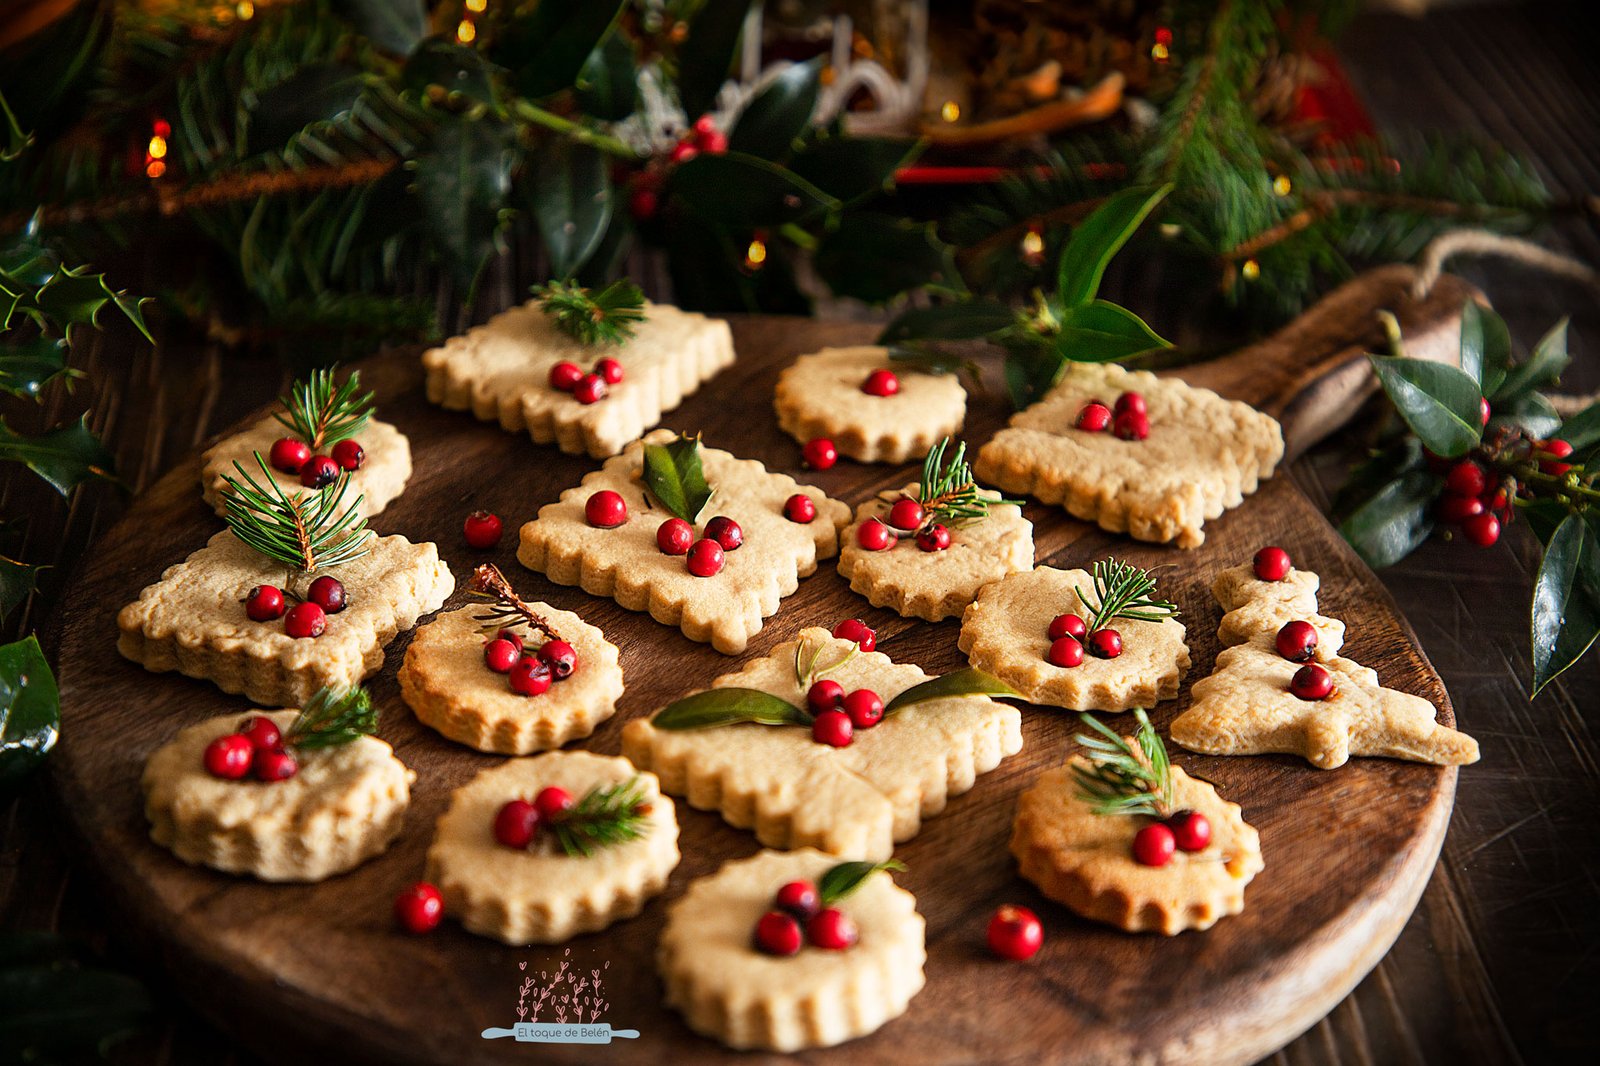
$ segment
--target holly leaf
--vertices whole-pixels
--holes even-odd
[[[739,232],[761,227],[776,228],[818,210],[838,210],[839,202],[794,173],[778,165],[751,155],[732,152],[718,155],[699,155],[675,167],[670,178],[671,194],[702,219]]]
[[[1070,308],[1088,304],[1095,296],[1110,261],[1171,189],[1171,184],[1154,188],[1136,187],[1123,190],[1113,195],[1073,230],[1060,262],[1057,297],[1063,305]]]
[[[1071,307],[1063,317],[1059,331],[1052,336],[1057,351],[1066,359],[1079,362],[1104,362],[1122,360],[1157,349],[1171,347],[1170,343],[1157,334],[1133,312],[1108,301],[1096,299],[1082,305]]]
[[[0,554],[0,621],[26,601],[36,588],[38,575],[43,567],[25,563]]]
[[[427,34],[427,15],[423,0],[335,0],[334,8],[353,24],[361,34],[384,51],[396,55],[409,55]]]
[[[959,302],[923,308],[913,308],[902,313],[889,323],[878,337],[877,344],[887,346],[914,340],[969,340],[987,337],[1014,324],[1017,316],[1015,311],[996,300],[980,297]]]
[[[904,871],[906,866],[893,859],[882,862],[853,861],[837,864],[826,871],[818,882],[818,892],[823,906],[830,906],[853,893],[873,874],[883,871]]]
[[[1438,493],[1439,479],[1427,471],[1412,471],[1386,484],[1352,512],[1339,526],[1339,531],[1370,567],[1380,569],[1396,563],[1408,555],[1429,536],[1433,528],[1433,505]]]
[[[588,146],[559,141],[534,170],[529,195],[530,205],[550,260],[551,274],[558,278],[573,277],[597,250],[610,224],[614,200],[609,164],[601,153]]]
[[[707,0],[689,21],[687,37],[678,50],[678,93],[685,112],[691,119],[706,113],[711,107],[730,70],[746,16],[754,0]]]
[[[787,67],[752,97],[737,117],[729,133],[729,149],[773,160],[788,152],[793,143],[808,126],[820,92],[819,78],[823,57],[819,57]]]
[[[88,428],[86,414],[75,423],[32,437],[18,434],[0,417],[0,461],[21,462],[43,478],[63,496],[67,496],[75,486],[91,478],[112,479],[113,458]]]
[[[1413,436],[1401,433],[1396,440],[1373,452],[1353,470],[1350,476],[1334,496],[1329,509],[1335,523],[1345,519],[1381,489],[1400,476],[1424,468],[1425,462],[1422,444]]]
[[[258,93],[249,104],[245,134],[246,154],[254,154],[283,147],[297,134],[313,123],[332,122],[349,113],[364,91],[366,75],[358,67],[340,63],[316,63],[299,68],[282,81]]]
[[[714,494],[703,474],[698,438],[681,437],[667,444],[651,444],[644,446],[643,475],[646,486],[657,501],[671,513],[693,524]]]
[[[8,1063],[44,1063],[88,1061],[118,1057],[106,1054],[111,1044],[147,1022],[155,1009],[152,998],[141,982],[119,973],[78,965],[73,948],[59,937],[47,934],[13,933],[0,939],[0,1044]]]
[[[1469,299],[1463,308],[1461,319],[1460,368],[1480,383],[1484,395],[1490,395],[1503,379],[1511,358],[1511,344],[1509,332],[1503,319],[1491,310],[1483,308],[1477,301]]]
[[[1569,515],[1556,529],[1547,544],[1534,585],[1531,614],[1534,696],[1586,653],[1600,635],[1600,539],[1592,524],[1579,515]]]
[[[495,248],[514,160],[507,129],[496,121],[457,119],[438,128],[427,149],[413,164],[412,183],[420,202],[422,224],[459,282],[469,285]]]
[[[627,35],[614,28],[591,53],[577,75],[576,84],[577,99],[583,112],[597,119],[615,122],[627,118],[638,104],[637,61],[632,41]]]
[[[850,212],[842,218],[838,227],[823,236],[813,258],[814,269],[836,295],[851,297],[878,305],[910,290],[938,281],[960,281],[950,247],[938,239],[932,222],[920,224],[873,212]]]
[[[514,19],[499,32],[490,50],[490,59],[511,71],[518,90],[529,99],[537,99],[573,86],[590,55],[611,27],[626,4],[626,0],[584,0],[580,2],[541,2],[530,13]]]
[[[1570,361],[1567,349],[1567,331],[1568,319],[1562,318],[1535,346],[1527,360],[1511,368],[1503,381],[1490,397],[1492,404],[1500,404],[1515,401],[1527,393],[1544,386],[1555,384]]]
[[[905,690],[889,702],[885,709],[886,715],[921,702],[938,699],[964,697],[976,697],[1021,698],[1021,694],[1000,680],[982,671],[969,667],[936,677]]]
[[[914,160],[922,151],[925,142],[914,140],[844,136],[829,134],[810,142],[788,161],[791,171],[848,206],[892,188],[895,174]]]
[[[1566,441],[1571,444],[1576,451],[1581,451],[1600,443],[1600,403],[1594,403],[1566,421],[1551,436]]]
[[[1481,395],[1477,381],[1458,367],[1416,358],[1368,356],[1386,393],[1405,422],[1429,450],[1447,458],[1460,457],[1481,440]]]
[[[66,341],[40,335],[7,347],[0,347],[0,390],[15,397],[37,399],[43,387],[58,376],[71,373],[66,362],[68,351]]]
[[[1521,394],[1491,420],[1491,425],[1513,424],[1521,427],[1533,437],[1542,439],[1556,435],[1562,423],[1561,417],[1547,397],[1535,390]]]
[[[757,723],[767,725],[809,725],[812,719],[807,712],[783,699],[761,690],[729,687],[711,689],[676,701],[655,714],[651,720],[657,728],[672,730],[691,730],[743,723]]]
[[[1008,394],[1015,409],[1020,410],[1039,400],[1055,383],[1062,371],[1065,361],[1061,351],[1052,344],[1046,343],[1036,334],[1026,333],[1021,335],[1002,338],[1007,352],[1003,370]]]
[[[43,761],[59,737],[59,699],[56,682],[35,636],[30,634],[27,638],[0,647],[0,787],[13,786]]]

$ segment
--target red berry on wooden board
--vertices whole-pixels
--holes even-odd
[[[1291,678],[1289,686],[1290,692],[1301,700],[1316,701],[1325,699],[1334,692],[1334,683],[1331,673],[1319,664],[1312,663],[1301,667]]]
[[[591,405],[606,397],[608,393],[608,387],[604,379],[600,375],[591,373],[584,376],[573,388],[573,394],[579,403],[585,405]]]
[[[1280,581],[1286,576],[1292,567],[1290,556],[1283,548],[1275,546],[1261,548],[1255,555],[1253,561],[1253,570],[1257,578],[1264,581]]]
[[[1113,435],[1119,439],[1127,441],[1142,441],[1148,438],[1150,431],[1149,419],[1144,415],[1129,411],[1115,416],[1113,427]]]
[[[1483,501],[1477,497],[1456,495],[1447,493],[1441,497],[1439,508],[1440,517],[1447,522],[1458,524],[1476,515],[1484,513],[1486,509]]]
[[[859,939],[859,932],[853,919],[843,912],[834,908],[824,908],[811,917],[806,924],[807,939],[813,946],[827,950],[844,950],[853,946]]]
[[[627,505],[620,494],[611,490],[600,490],[589,496],[585,503],[585,518],[589,525],[598,528],[614,528],[626,522],[628,517]]]
[[[1087,641],[1087,650],[1097,658],[1106,659],[1112,659],[1118,657],[1122,653],[1123,647],[1122,639],[1117,629],[1103,628],[1089,634]]]
[[[322,608],[326,614],[334,614],[344,610],[347,604],[347,596],[345,586],[337,579],[328,574],[314,579],[308,589],[307,600]]]
[[[1017,961],[1024,961],[1034,956],[1042,948],[1043,938],[1042,926],[1035,913],[1024,907],[1008,904],[998,907],[987,926],[987,940],[990,951],[999,958]]]
[[[340,471],[339,465],[329,456],[318,455],[311,458],[300,470],[299,477],[302,486],[315,489],[322,489],[334,483],[338,478]]]
[[[240,734],[246,737],[255,749],[277,749],[282,743],[281,731],[272,719],[262,716],[256,716],[247,720],[240,729]]]
[[[721,546],[714,539],[702,538],[692,545],[687,556],[687,567],[690,573],[697,577],[708,578],[716,576],[723,570],[725,563],[725,554]]]
[[[816,505],[810,497],[804,494],[797,493],[789,497],[785,502],[783,510],[784,517],[790,521],[800,524],[808,524],[816,518]]]
[[[340,467],[347,471],[356,471],[364,464],[364,450],[358,442],[352,439],[344,439],[333,446],[331,456]]]
[[[489,670],[501,674],[509,673],[521,658],[521,653],[518,646],[507,640],[496,638],[486,644],[484,650],[485,663]]]
[[[803,920],[809,919],[820,909],[821,903],[817,887],[810,881],[798,880],[783,884],[775,895],[775,903],[778,909]]]
[[[916,535],[915,541],[920,550],[927,552],[943,551],[949,548],[952,542],[952,536],[950,530],[944,525],[935,523],[924,529]]]
[[[1084,658],[1084,646],[1079,640],[1071,636],[1063,636],[1054,640],[1047,651],[1046,658],[1052,665],[1063,668],[1071,668],[1080,665]]]
[[[1157,867],[1165,866],[1172,858],[1176,849],[1175,833],[1167,824],[1158,823],[1141,828],[1135,836],[1133,843],[1133,854],[1136,861],[1143,865]]]
[[[888,524],[897,530],[912,532],[921,528],[926,516],[925,510],[919,501],[908,498],[901,498],[891,507],[888,518]]]
[[[1178,811],[1167,822],[1173,833],[1176,847],[1184,852],[1191,853],[1203,851],[1210,844],[1212,837],[1212,827],[1206,816],[1196,811]]]
[[[884,522],[876,518],[871,518],[861,524],[857,529],[857,540],[859,545],[866,550],[875,552],[891,549],[897,544],[897,537],[891,528]]]
[[[1480,397],[1480,415],[1481,425],[1486,426],[1491,419],[1492,412],[1490,403],[1487,397]]]
[[[468,515],[463,524],[463,535],[469,547],[478,550],[492,549],[499,544],[503,531],[503,521],[494,513],[478,509]]]
[[[536,807],[524,799],[513,799],[502,805],[496,814],[493,825],[493,834],[498,844],[517,850],[526,849],[536,836],[540,823],[540,816]]]
[[[394,901],[393,908],[397,923],[408,932],[419,935],[430,932],[439,925],[444,913],[444,901],[438,889],[428,882],[418,882],[398,894]]]
[[[577,364],[567,361],[563,361],[552,366],[549,373],[549,382],[552,388],[565,392],[572,392],[584,376],[584,372]]]
[[[1087,626],[1085,620],[1075,614],[1067,613],[1056,616],[1052,621],[1048,629],[1048,635],[1050,639],[1055,640],[1065,637],[1071,637],[1081,642],[1087,635]]]
[[[250,772],[255,754],[255,748],[249,737],[242,734],[229,734],[215,739],[208,744],[203,755],[204,768],[213,776],[229,780],[242,779]]]
[[[816,742],[840,748],[850,745],[853,741],[854,727],[849,715],[841,710],[830,710],[817,715],[813,721],[813,738]]]
[[[624,378],[624,370],[622,364],[616,359],[607,357],[599,360],[595,365],[594,371],[608,386],[620,384]]]
[[[1284,624],[1277,633],[1275,640],[1277,650],[1282,657],[1293,662],[1305,662],[1312,658],[1318,643],[1318,635],[1316,629],[1308,622],[1301,620],[1293,620]]]
[[[284,596],[282,590],[274,586],[257,586],[252,588],[246,599],[246,613],[250,619],[260,622],[274,620],[282,616],[285,609]]]
[[[1501,531],[1501,523],[1494,514],[1482,513],[1466,519],[1462,524],[1462,532],[1468,541],[1479,547],[1490,547],[1498,541]]]
[[[312,456],[311,450],[304,442],[291,438],[280,438],[272,445],[269,455],[270,465],[275,469],[286,474],[297,475]]]
[[[1089,432],[1104,432],[1111,423],[1113,416],[1111,409],[1099,401],[1095,400],[1087,403],[1081,408],[1076,417],[1074,424],[1076,428]]]
[[[860,652],[872,652],[875,648],[875,631],[863,622],[857,619],[848,619],[838,624],[832,631],[832,636],[839,639],[849,640],[857,644]]]
[[[1130,413],[1146,417],[1148,413],[1146,400],[1141,393],[1130,391],[1121,394],[1114,403],[1113,414],[1120,415]]]
[[[900,390],[900,383],[898,378],[892,371],[885,369],[876,369],[869,374],[861,387],[862,391],[869,395],[880,397],[887,397],[897,394]]]
[[[795,916],[781,911],[775,910],[764,913],[758,921],[753,934],[753,941],[758,950],[766,954],[782,957],[794,956],[804,944],[800,925]]]
[[[541,695],[549,689],[553,679],[550,666],[540,659],[532,656],[524,656],[515,663],[509,673],[508,683],[512,691],[522,696],[529,697]]]
[[[578,663],[576,652],[571,644],[563,640],[556,639],[548,641],[539,648],[538,658],[548,666],[555,680],[564,680],[576,670]]]
[[[831,439],[818,437],[807,441],[803,447],[802,452],[805,465],[813,469],[824,470],[832,468],[838,461],[838,450]]]
[[[704,529],[704,536],[717,542],[724,552],[737,550],[743,543],[743,530],[736,521],[726,516],[716,516],[708,521]]]
[[[543,822],[554,822],[564,816],[574,805],[575,801],[570,792],[558,786],[546,786],[535,796],[534,803]]]
[[[1445,486],[1447,491],[1456,495],[1474,497],[1480,496],[1487,488],[1487,480],[1484,469],[1477,463],[1469,460],[1465,460],[1452,465],[1445,478]]]
[[[686,520],[674,517],[666,520],[657,528],[656,539],[658,548],[662,553],[672,556],[686,555],[695,539],[693,528]]]
[[[1569,442],[1561,439],[1546,440],[1539,450],[1557,460],[1565,459],[1573,454],[1574,448]],[[1543,473],[1553,476],[1562,476],[1572,469],[1570,464],[1549,459],[1540,460],[1540,468]]]
[[[284,628],[287,635],[296,639],[313,638],[319,637],[326,630],[326,615],[321,607],[312,602],[302,602],[289,610],[284,617]]]
[[[841,685],[836,681],[825,679],[814,682],[808,690],[806,698],[808,707],[814,716],[830,710],[838,710],[843,706],[844,691]]]
[[[885,710],[882,700],[875,692],[865,689],[859,689],[851,692],[843,698],[843,710],[848,714],[853,730],[865,730],[875,726],[884,718]]]
[[[270,749],[256,749],[253,756],[252,771],[256,779],[265,782],[278,782],[292,777],[298,772],[298,764],[294,757],[286,751]]]

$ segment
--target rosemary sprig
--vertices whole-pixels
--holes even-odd
[[[253,455],[263,477],[259,481],[236,460],[233,465],[239,476],[224,475],[228,490],[223,494],[226,524],[241,541],[266,556],[305,573],[349,562],[367,553],[373,536],[358,508],[364,496],[342,507],[348,487],[348,473],[342,473],[334,485],[326,489],[291,496],[275,481],[259,451]]]
[[[320,749],[343,745],[375,732],[378,721],[378,713],[365,689],[360,687],[339,691],[323,687],[307,701],[282,738],[285,745],[302,750]]]
[[[1120,560],[1104,559],[1096,562],[1093,568],[1094,600],[1080,588],[1073,589],[1091,614],[1087,629],[1092,633],[1118,618],[1156,622],[1177,615],[1178,609],[1174,603],[1153,598],[1157,582],[1149,572]]]
[[[492,564],[480,564],[474,571],[468,586],[468,592],[488,604],[487,612],[475,616],[484,632],[492,632],[508,626],[525,625],[553,640],[561,639],[552,624],[519,597],[498,567]]]
[[[373,393],[360,394],[359,371],[353,371],[342,384],[335,382],[332,368],[312,371],[307,380],[294,382],[289,395],[280,399],[285,411],[274,415],[277,421],[317,453],[357,434],[368,424]]]
[[[1099,735],[1078,734],[1073,738],[1088,751],[1088,765],[1073,764],[1073,772],[1083,798],[1097,815],[1146,815],[1164,819],[1172,814],[1172,787],[1169,760],[1163,743],[1143,709],[1134,712],[1138,727],[1135,738],[1137,747],[1089,714],[1081,714],[1079,718]]]
[[[937,522],[958,528],[986,518],[990,507],[1000,503],[1020,505],[1020,501],[990,498],[983,495],[976,484],[970,465],[965,459],[966,447],[964,442],[958,444],[953,454],[946,460],[946,451],[952,440],[947,437],[939,442],[926,456],[922,471],[918,495],[929,523]]]
[[[561,817],[552,823],[552,829],[561,847],[569,857],[587,857],[596,848],[624,843],[643,837],[651,828],[647,819],[651,807],[644,797],[642,779],[637,776],[616,785],[591,789]]]
[[[634,324],[644,320],[644,297],[640,287],[623,277],[597,293],[574,283],[554,280],[547,284],[533,286],[531,292],[541,300],[544,313],[552,318],[559,329],[586,345],[608,344],[621,345],[634,336]]]
[[[797,642],[795,654],[795,669],[797,681],[802,690],[809,690],[812,685],[823,676],[842,667],[852,659],[859,650],[859,645],[854,645],[839,660],[818,669],[817,662],[825,645],[819,644],[811,650],[809,658],[803,656],[808,646],[804,639]]]

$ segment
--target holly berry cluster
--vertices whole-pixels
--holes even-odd
[[[719,155],[727,152],[728,140],[726,133],[719,129],[711,115],[701,115],[670,150],[667,157],[669,166],[685,162],[699,155]],[[647,169],[637,174],[633,180],[629,198],[629,211],[637,222],[649,222],[659,213],[661,201],[661,191],[666,177],[662,169]]]
[[[835,905],[857,889],[869,877],[883,870],[902,870],[904,866],[892,860],[884,863],[848,862],[831,867],[817,882],[798,880],[783,884],[774,895],[771,908],[760,916],[753,931],[752,942],[756,949],[769,955],[788,957],[796,955],[806,943],[824,950],[846,950],[858,943],[860,936],[855,920]]]
[[[680,517],[669,517],[656,528],[656,545],[664,555],[685,557],[687,568],[694,576],[706,578],[717,576],[725,566],[727,553],[738,550],[744,543],[742,527],[731,517],[719,515],[707,520],[698,538],[692,523]],[[627,522],[629,515],[626,500],[614,490],[599,490],[585,501],[585,519],[592,527],[606,529],[615,528]],[[785,515],[792,520],[808,522],[815,517],[815,505],[809,498],[798,494],[785,502]]]
[[[510,628],[502,628],[483,646],[486,667],[493,673],[507,675],[510,690],[520,695],[530,697],[544,694],[553,683],[569,678],[577,670],[578,658],[570,642],[551,638],[535,649],[527,649],[520,634]]]
[[[1165,866],[1178,851],[1193,853],[1204,851],[1211,841],[1212,832],[1209,820],[1199,812],[1183,809],[1156,823],[1142,827],[1135,835],[1132,847],[1135,860],[1143,865],[1157,867]]]
[[[539,791],[531,802],[519,798],[508,801],[499,808],[493,822],[493,834],[498,845],[517,850],[526,850],[537,837],[541,826],[552,825],[573,808],[575,801],[569,790],[556,786],[547,786]]]
[[[1515,500],[1531,501],[1546,493],[1581,495],[1586,487],[1580,477],[1568,478],[1575,467],[1569,461],[1575,450],[1571,443],[1558,437],[1542,439],[1528,434],[1516,426],[1509,426],[1487,431],[1482,443],[1465,458],[1453,461],[1428,453],[1429,468],[1444,477],[1443,488],[1437,507],[1438,517],[1476,547],[1488,547],[1497,543],[1505,526],[1514,521]]]
[[[257,781],[270,783],[289,779],[298,772],[299,764],[294,752],[343,745],[376,731],[377,715],[366,690],[358,688],[340,692],[324,688],[309,699],[285,732],[269,718],[257,715],[244,721],[238,731],[213,739],[204,751],[202,761],[207,772],[220,779],[240,780],[252,774]]]
[[[846,692],[838,682],[828,679],[818,679],[809,684],[806,696],[807,709],[812,716],[811,727],[814,741],[838,748],[846,747],[853,743],[856,731],[871,729],[882,721],[886,713],[884,702],[877,693],[869,689],[859,689]],[[833,637],[851,641],[855,646],[849,656],[827,669],[835,669],[857,652],[870,652],[875,648],[876,632],[857,619],[850,619],[838,624],[832,631]],[[814,674],[808,669],[802,676],[802,682]]]
[[[296,382],[288,395],[281,399],[284,410],[273,417],[291,433],[273,442],[268,461],[279,472],[298,477],[303,487],[321,490],[334,483],[342,471],[353,472],[361,468],[366,454],[355,437],[369,422],[372,393],[360,394],[359,372],[352,372],[343,384],[335,383],[331,370],[314,371],[304,382]]]
[[[1053,618],[1047,630],[1050,643],[1045,652],[1045,659],[1056,667],[1072,668],[1081,665],[1086,650],[1097,658],[1114,659],[1123,652],[1123,636],[1109,624],[1118,619],[1159,622],[1178,613],[1173,603],[1155,598],[1156,581],[1147,571],[1119,560],[1105,559],[1093,564],[1093,592],[1075,589],[1075,594],[1090,616],[1088,620],[1075,613],[1064,613]]]
[[[1080,794],[1096,815],[1146,817],[1155,820],[1136,831],[1131,848],[1134,859],[1143,866],[1164,867],[1177,851],[1202,852],[1211,842],[1212,830],[1208,819],[1198,811],[1174,810],[1170,763],[1163,743],[1142,709],[1134,711],[1138,727],[1132,743],[1087,713],[1079,717],[1095,734],[1074,737],[1086,749],[1087,765],[1073,765]]]
[[[1081,407],[1074,421],[1075,428],[1094,433],[1110,430],[1117,438],[1128,441],[1141,441],[1148,438],[1150,429],[1146,399],[1139,392],[1129,391],[1121,394],[1111,407],[1097,399],[1090,400]]]
[[[274,469],[286,474],[298,477],[301,485],[307,488],[324,489],[336,481],[341,470],[353,472],[361,468],[365,457],[364,448],[354,439],[342,440],[332,446],[331,455],[315,455],[309,445],[299,439],[284,437],[275,441],[270,450],[269,460]]]
[[[863,522],[857,529],[857,541],[863,549],[875,552],[889,550],[896,547],[901,536],[912,536],[920,549],[925,552],[944,551],[952,545],[952,532],[944,524],[934,521],[922,504],[909,496],[902,496],[890,509],[887,522],[875,517]]]
[[[239,731],[216,738],[205,749],[203,759],[205,768],[212,776],[227,780],[239,780],[251,775],[260,782],[277,782],[293,777],[298,771],[298,762],[285,746],[279,728],[271,719],[257,715],[245,721]]]
[[[1291,677],[1288,690],[1298,698],[1307,701],[1320,701],[1328,698],[1336,691],[1332,675],[1322,664],[1309,661],[1315,653],[1318,641],[1317,630],[1304,620],[1292,620],[1281,627],[1275,638],[1276,649],[1282,657],[1292,662],[1306,663]],[[1293,569],[1292,559],[1287,551],[1278,546],[1268,546],[1259,550],[1253,558],[1252,565],[1255,576],[1261,581],[1276,582],[1283,580]]]
[[[549,371],[549,385],[558,391],[571,393],[580,404],[591,405],[606,397],[610,387],[620,384],[624,378],[624,369],[619,361],[608,356],[598,360],[590,372],[585,373],[578,364],[568,361],[557,362]]]
[[[342,582],[328,574],[312,580],[304,599],[299,599],[286,589],[271,585],[254,586],[244,600],[247,617],[256,622],[273,621],[281,617],[284,621],[284,633],[293,638],[318,638],[325,632],[328,616],[342,612],[348,604],[347,592]],[[293,606],[288,606],[289,600],[297,600]]]
[[[1097,658],[1112,659],[1121,655],[1123,649],[1121,635],[1115,628],[1103,627],[1090,633],[1086,621],[1078,614],[1066,613],[1053,618],[1046,633],[1050,641],[1045,657],[1052,665],[1063,668],[1077,667],[1083,662],[1086,650]]]
[[[887,397],[895,395],[900,391],[900,382],[898,376],[889,369],[880,368],[871,371],[865,379],[861,387],[861,391],[868,395],[879,397]]]
[[[983,520],[996,502],[1020,506],[1018,501],[994,498],[978,488],[962,442],[951,451],[952,441],[947,437],[932,448],[925,459],[915,495],[901,494],[891,505],[886,521],[876,518],[866,520],[857,529],[857,542],[869,552],[893,549],[901,536],[913,536],[919,548],[927,553],[949,549],[953,541],[952,527],[957,528]]]
[[[521,798],[510,799],[498,809],[491,829],[497,844],[515,850],[526,850],[542,838],[550,838],[569,857],[587,857],[598,847],[615,845],[642,838],[650,828],[647,818],[653,808],[644,795],[641,778],[635,777],[611,786],[595,786],[577,800],[568,790],[558,786],[543,787],[531,801]]]

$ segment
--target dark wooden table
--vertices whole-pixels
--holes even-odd
[[[1274,1057],[1278,1062],[1594,1062],[1600,1039],[1591,1019],[1600,977],[1600,841],[1590,819],[1600,797],[1592,716],[1600,707],[1600,656],[1591,656],[1537,699],[1529,701],[1528,591],[1538,552],[1519,529],[1488,552],[1436,541],[1384,575],[1450,690],[1462,722],[1481,742],[1484,760],[1461,775],[1455,816],[1442,859],[1416,914],[1386,960],[1328,1018]],[[1600,74],[1581,4],[1450,10],[1419,21],[1374,14],[1358,18],[1341,47],[1350,73],[1384,130],[1475,131],[1534,158],[1557,195],[1575,198],[1600,193]],[[276,364],[214,349],[151,349],[116,336],[82,353],[90,378],[71,396],[56,393],[34,418],[54,421],[86,409],[113,449],[124,478],[136,492],[200,441],[274,395],[285,379]],[[162,959],[131,955],[104,914],[93,877],[76,866],[71,841],[59,838],[46,784],[38,779],[0,807],[0,930],[55,929],[93,945],[112,965],[145,977],[163,1000],[158,1024],[115,1052],[117,1062],[174,1064],[237,1062],[226,1035],[163,990]],[[1565,385],[1575,391],[1600,389],[1600,310],[1594,294],[1502,264],[1457,263],[1453,267],[1487,291],[1525,347],[1562,314],[1571,314],[1575,365]],[[23,557],[71,564],[123,507],[115,490],[88,489],[67,505],[38,490],[31,475],[8,474],[0,489],[4,513],[33,518]],[[1315,498],[1325,498],[1347,470],[1349,453],[1335,442],[1298,461],[1289,473]],[[1560,224],[1546,235],[1550,244],[1600,264],[1600,232],[1591,215]],[[46,578],[40,610],[47,612],[64,577],[60,570]],[[12,619],[7,630],[45,625],[42,614]]]

